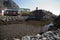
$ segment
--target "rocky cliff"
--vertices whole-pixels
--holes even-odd
[[[17,4],[12,0],[0,0],[0,9],[10,8],[17,9],[19,8]]]

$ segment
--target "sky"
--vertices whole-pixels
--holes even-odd
[[[16,5],[17,3],[19,7],[22,8],[27,8],[31,10],[35,10],[37,6],[38,8],[39,9],[43,9],[51,12],[56,15],[59,15],[60,13],[60,0],[13,0],[15,3],[16,1]]]

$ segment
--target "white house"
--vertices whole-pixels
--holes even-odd
[[[29,12],[31,10],[27,8],[20,8],[19,11],[22,12]]]
[[[4,10],[0,10],[0,16],[3,16],[4,14]]]

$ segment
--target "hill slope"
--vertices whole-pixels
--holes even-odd
[[[0,0],[0,7],[1,9],[10,8],[18,9],[19,8],[17,4],[12,0]]]

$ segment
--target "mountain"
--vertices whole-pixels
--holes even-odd
[[[17,4],[12,0],[0,0],[0,9],[10,8],[9,9],[11,8],[16,9],[18,9],[19,8]]]

